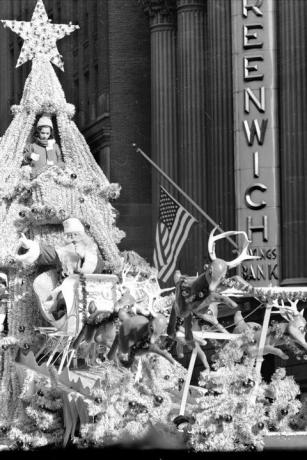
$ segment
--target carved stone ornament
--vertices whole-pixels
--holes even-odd
[[[176,0],[138,0],[139,4],[144,8],[145,13],[149,14],[149,16],[152,16],[158,13],[167,15],[169,14],[176,9]]]

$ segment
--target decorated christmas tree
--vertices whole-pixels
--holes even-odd
[[[89,418],[88,423],[83,424],[80,430],[79,437],[75,437],[75,442],[78,446],[87,447],[99,447],[117,444],[125,447],[170,448],[185,448],[183,437],[178,431],[173,421],[177,409],[176,405],[182,393],[182,384],[186,375],[186,370],[179,363],[171,364],[163,358],[152,355],[148,355],[142,358],[142,372],[138,379],[135,378],[135,368],[131,370],[105,365],[101,386],[96,386],[92,393],[93,397],[84,400],[88,406]]]
[[[26,450],[45,446],[52,447],[57,447],[62,445],[64,431],[63,420],[63,401],[61,392],[58,387],[58,384],[52,370],[50,372],[51,378],[42,377],[28,368],[26,373],[20,398],[23,403],[25,410],[20,412],[7,432],[9,441],[12,448],[22,449]]]
[[[63,63],[55,42],[76,30],[78,26],[51,23],[47,16],[42,0],[38,0],[30,22],[11,20],[2,20],[3,25],[19,35],[24,41],[17,66],[32,59],[32,69],[26,81],[20,104],[12,106],[13,120],[0,141],[0,156],[3,166],[0,173],[0,224],[1,228],[0,261],[0,270],[7,278],[8,299],[1,311],[7,307],[1,318],[7,317],[7,336],[0,339],[0,376],[1,388],[0,397],[1,417],[7,421],[13,417],[20,404],[18,381],[12,364],[19,349],[27,351],[31,348],[34,338],[34,328],[43,322],[33,290],[33,282],[38,272],[38,264],[22,264],[17,260],[23,251],[20,238],[36,243],[36,251],[41,244],[59,245],[63,243],[63,222],[69,218],[78,219],[87,236],[98,248],[95,261],[99,258],[103,270],[116,272],[121,268],[122,260],[117,245],[124,235],[115,225],[115,212],[109,200],[118,197],[120,188],[118,184],[111,184],[95,161],[84,138],[72,119],[75,111],[74,106],[66,102],[65,96],[52,64],[63,70]],[[24,248],[29,248],[29,244],[23,243]]]
[[[200,377],[199,383],[203,390],[202,396],[196,398],[195,411],[195,422],[186,433],[188,445],[196,451],[258,451],[264,449],[264,435],[272,431],[287,432],[292,430],[291,426],[297,422],[301,405],[298,397],[300,390],[292,376],[287,376],[283,368],[277,369],[268,384],[255,371],[255,359],[242,353],[241,338],[221,346],[215,357],[212,372],[203,372]],[[246,333],[243,341],[252,342],[253,338],[253,333]]]

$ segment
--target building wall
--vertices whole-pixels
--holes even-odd
[[[234,202],[234,158],[233,135],[232,67],[231,58],[231,17],[230,2],[223,0],[209,0],[198,3],[203,3],[204,22],[203,41],[203,57],[204,89],[201,119],[191,124],[192,137],[197,137],[197,129],[202,129],[204,138],[203,143],[199,145],[198,157],[194,158],[194,165],[188,165],[193,159],[187,150],[188,164],[186,168],[182,157],[178,157],[181,184],[182,188],[189,193],[208,215],[225,231],[236,230]],[[192,228],[189,239],[182,253],[180,262],[183,272],[193,273],[202,270],[204,262],[208,261],[207,243],[209,234],[213,226],[192,207],[187,203],[187,208],[198,220],[198,224]],[[234,258],[232,245],[226,240],[221,240],[217,245],[217,254],[229,260]],[[195,104],[197,104],[197,89],[192,86],[191,92],[196,94]],[[181,45],[189,48],[189,42]],[[195,61],[195,66],[201,65]],[[183,129],[180,125],[179,131]]]
[[[232,79],[231,48],[231,15],[230,2],[223,0],[208,0],[206,4],[205,33],[205,63],[206,85],[205,114],[206,148],[205,152],[206,160],[206,199],[205,203],[207,212],[225,231],[236,230],[236,224],[234,206],[235,197],[234,180],[233,118]],[[222,242],[220,246],[221,254],[229,260],[233,258],[233,248],[227,240]],[[212,225],[207,226],[207,233],[211,229]]]
[[[147,163],[132,147],[133,142],[148,152],[150,143],[150,49],[149,34],[142,11],[136,2],[129,0],[108,0],[109,42],[110,111],[112,128],[111,133],[112,157],[110,174],[113,182],[118,182],[123,186],[117,208],[120,212],[122,225],[127,231],[128,238],[121,247],[131,249],[138,248],[141,254],[146,255],[150,261],[152,254],[151,189],[151,171]]]
[[[307,250],[306,228],[307,224],[307,183],[306,179],[307,175],[306,145],[307,139],[307,87],[306,72],[307,68],[306,53],[307,34],[306,25],[307,3],[299,0],[282,0],[277,2],[278,44],[278,68],[279,84],[280,128],[279,132],[281,173],[281,196],[282,276],[282,284],[287,285],[307,285],[307,265],[305,261]]]
[[[280,0],[276,2],[277,12],[277,40],[278,46],[277,57],[279,88],[279,134],[280,156],[281,238],[281,285],[292,286],[295,292],[297,286],[307,286],[307,266],[305,262],[305,256],[307,252],[307,240],[305,234],[307,223],[307,164],[306,155],[307,127],[306,123],[307,109],[306,51],[307,35],[305,18],[307,13],[307,3],[299,0]],[[276,357],[275,362],[275,367],[286,366],[287,374],[292,375],[300,386],[302,393],[307,391],[306,365],[307,355],[299,356],[300,361],[290,353],[290,359],[286,362]],[[299,302],[299,309],[306,306],[306,302]]]
[[[235,229],[234,188],[233,121],[231,47],[231,21],[230,2],[219,0],[139,0],[148,18],[148,26],[151,32],[152,123],[151,156],[158,164],[196,204],[226,231]],[[179,192],[159,175],[154,175],[153,180],[153,214],[157,217],[160,183],[199,221],[192,228],[185,244],[178,257],[177,267],[184,273],[202,272],[207,256],[207,243],[212,224]],[[228,242],[221,242],[218,249],[218,254],[229,259],[233,257],[232,248]]]

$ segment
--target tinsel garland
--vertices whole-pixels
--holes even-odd
[[[87,297],[86,280],[84,274],[81,273],[80,276],[80,281],[82,297],[81,301],[82,303],[82,324],[85,324],[87,317]]]
[[[274,292],[274,288],[268,290],[264,290],[250,285],[249,286],[243,285],[240,281],[229,278],[222,281],[222,285],[229,288],[234,288],[240,290],[248,295],[248,296],[256,298],[260,301],[264,303],[270,303],[275,300],[281,300],[285,301],[289,300],[293,301],[300,300],[303,302],[307,302],[307,293],[300,291],[290,290],[286,292]]]
[[[63,436],[63,428],[62,409],[63,405],[61,393],[57,387],[57,383],[54,378],[48,379],[28,369],[25,376],[20,394],[20,399],[25,405],[25,412],[23,416],[16,419],[8,434],[8,438],[15,443],[17,447],[26,450],[48,445],[58,445],[62,442]]]
[[[73,104],[67,103],[65,106],[62,101],[48,100],[50,101],[41,102],[40,106],[34,106],[33,103],[28,103],[17,105],[16,104],[11,106],[11,112],[14,117],[19,113],[23,111],[24,107],[29,113],[35,108],[40,111],[44,113],[48,113],[54,115],[56,115],[63,112],[67,114],[67,115],[71,120],[75,114],[75,107]]]
[[[129,265],[129,272],[135,275],[139,273],[139,275],[144,277],[157,276],[157,269],[149,264],[146,260],[133,250],[126,251],[122,251],[121,255],[124,259],[125,264]]]
[[[0,175],[0,182],[1,186],[0,193],[0,199],[9,195],[17,186],[22,174],[20,168],[23,158],[23,153],[27,140],[29,134],[35,121],[35,113],[27,114],[23,112],[17,115],[13,120],[2,138],[0,144],[0,153],[2,161],[5,166],[1,168]]]
[[[204,389],[202,395],[196,399],[195,412],[195,422],[188,427],[186,433],[186,439],[189,446],[195,451],[239,451],[262,450],[264,445],[263,436],[271,431],[291,431],[291,425],[299,410],[301,405],[297,398],[300,389],[292,377],[287,377],[284,369],[278,369],[272,377],[271,382],[266,383],[261,380],[257,386],[255,384],[256,378],[253,358],[245,357],[243,361],[235,362],[239,354],[234,352],[234,348],[240,348],[240,344],[237,340],[226,347],[222,347],[214,359],[213,371],[201,373],[199,383]]]
[[[142,380],[136,383],[133,371],[116,369],[112,364],[105,364],[102,385],[92,390],[91,398],[85,400],[88,408],[89,422],[81,427],[81,439],[74,439],[77,444],[83,446],[104,446],[116,443],[130,443],[137,440],[142,441],[153,425],[160,428],[170,439],[170,443],[172,437],[176,438],[178,434],[175,424],[171,421],[173,405],[173,392],[178,384],[178,379],[183,381],[187,371],[179,364],[174,368],[164,358],[153,356],[142,357]]]
[[[9,334],[6,340],[14,341],[15,346],[6,350],[3,356],[5,362],[1,383],[3,389],[0,400],[3,411],[0,415],[9,421],[14,417],[20,417],[22,410],[20,403],[19,394],[20,390],[14,363],[19,348],[23,352],[27,352],[32,347],[35,340],[35,335],[34,328],[42,324],[42,317],[38,309],[32,286],[36,271],[36,266],[23,269],[10,265],[9,274],[9,287],[8,318]],[[54,242],[59,240],[59,232],[54,233],[51,228],[46,226],[45,231],[40,230],[32,236],[39,235],[42,240],[46,240]]]
[[[63,432],[62,428],[58,429],[58,430],[51,433],[43,433],[39,429],[30,433],[26,433],[20,428],[15,427],[10,430],[10,440],[15,442],[15,448],[20,449],[27,450],[47,446],[60,446],[62,441],[63,436]]]

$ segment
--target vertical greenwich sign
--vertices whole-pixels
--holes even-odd
[[[232,0],[232,50],[234,113],[234,142],[237,226],[239,230],[245,230],[251,242],[250,246],[252,255],[259,255],[259,259],[243,264],[241,275],[255,285],[279,285],[279,251],[280,247],[279,230],[279,198],[278,181],[279,175],[277,123],[276,51],[275,28],[274,24],[276,0]]]

